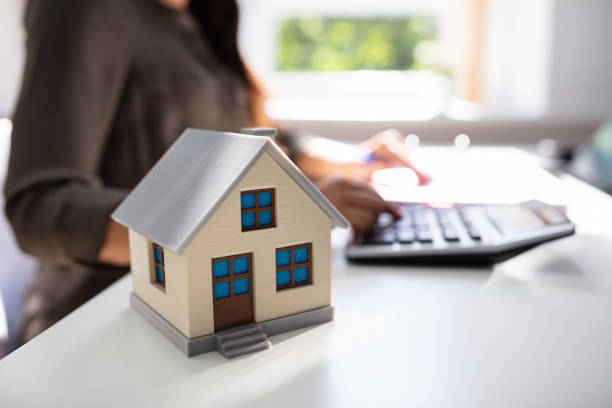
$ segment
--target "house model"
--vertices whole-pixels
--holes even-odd
[[[131,305],[182,351],[190,356],[218,349],[227,358],[270,347],[266,336],[332,320],[330,235],[332,226],[348,227],[349,223],[268,137],[187,129],[113,213],[112,218],[129,228],[131,267],[134,291],[131,295]]]

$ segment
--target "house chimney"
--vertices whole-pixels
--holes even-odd
[[[241,133],[243,134],[259,136],[264,136],[268,137],[273,138],[277,135],[277,130],[276,128],[266,127],[250,127],[246,128],[241,128]]]

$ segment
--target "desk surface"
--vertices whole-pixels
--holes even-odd
[[[509,261],[490,268],[381,267],[347,265],[339,252],[334,255],[333,290],[336,318],[334,322],[273,337],[271,350],[228,361],[215,352],[188,359],[128,306],[131,280],[124,278],[72,314],[0,362],[0,406],[5,407],[40,407],[263,406],[345,407],[362,406],[400,406],[503,407],[530,406],[545,407],[608,406],[612,405],[612,238],[612,199],[567,176],[562,182],[571,193],[570,210],[578,225],[578,235],[541,246]]]

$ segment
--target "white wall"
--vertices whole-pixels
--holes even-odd
[[[550,93],[550,115],[554,117],[590,117],[601,118],[612,115],[612,0],[556,0],[553,38]]]
[[[20,85],[21,71],[24,57],[23,46],[23,24],[22,11],[25,0],[2,0],[0,3],[0,110],[0,117],[6,117],[12,115],[14,105]]]
[[[483,61],[483,94],[484,116],[488,118],[539,118],[548,114],[549,106],[549,96],[552,36],[554,20],[554,0],[488,0],[487,15]]]
[[[488,0],[488,23],[486,35],[484,70],[485,106],[486,118],[509,119],[560,119],[601,120],[612,114],[612,0]]]

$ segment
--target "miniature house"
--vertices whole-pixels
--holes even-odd
[[[332,226],[349,227],[346,220],[268,137],[187,129],[114,212],[112,218],[129,228],[131,263],[133,283],[132,306],[189,356],[217,349],[229,357],[269,347],[267,336],[332,319],[330,234]]]

